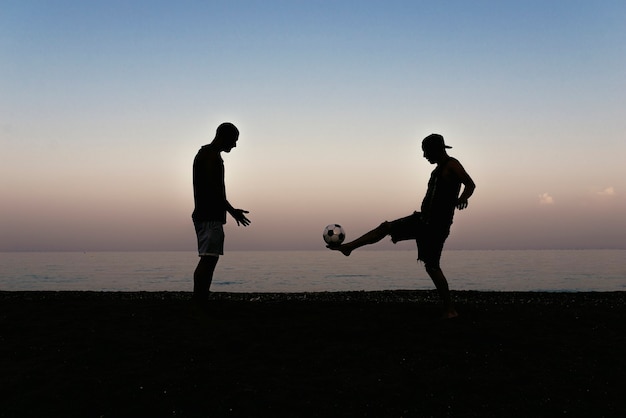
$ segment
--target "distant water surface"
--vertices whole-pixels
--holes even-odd
[[[432,289],[433,285],[422,266],[416,262],[416,252],[405,250],[367,250],[355,252],[349,257],[327,250],[315,251],[231,251],[222,257],[216,270],[212,290],[227,292],[297,292],[420,289]],[[39,253],[19,252],[15,253],[0,253],[0,290],[9,291],[37,290],[60,291],[67,290],[112,291],[188,291],[192,289],[192,276],[198,258],[194,252],[103,252],[83,253],[73,252]],[[452,289],[461,290],[509,291],[626,291],[626,250],[589,250],[473,251],[444,251],[442,266]]]

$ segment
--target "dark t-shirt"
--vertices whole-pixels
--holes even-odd
[[[202,147],[197,154],[194,160],[193,167],[193,179],[194,199],[195,207],[192,216],[193,221],[215,221],[226,223],[226,196],[224,180],[224,164],[219,151],[214,148],[210,144]]]
[[[433,171],[430,178],[426,195],[423,200],[421,208],[422,218],[426,223],[436,227],[449,228],[453,221],[454,213],[461,187],[461,182],[459,178],[452,173],[445,177],[443,175],[445,167],[453,158],[451,156],[447,161],[437,166]]]

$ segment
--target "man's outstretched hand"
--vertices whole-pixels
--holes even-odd
[[[246,226],[250,225],[251,221],[244,215],[250,212],[242,209],[233,209],[230,213],[236,221],[238,226],[241,225]]]

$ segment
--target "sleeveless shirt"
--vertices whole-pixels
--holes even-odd
[[[448,159],[437,166],[432,172],[428,184],[428,188],[421,205],[422,219],[428,224],[439,227],[445,228],[449,228],[453,221],[454,212],[458,199],[461,187],[461,180],[453,173],[448,173],[448,176],[444,177],[443,172],[447,164],[451,161],[456,159],[448,156]]]

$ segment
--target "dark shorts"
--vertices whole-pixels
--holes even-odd
[[[440,266],[440,260],[444,244],[449,234],[449,226],[437,226],[424,223],[419,212],[414,212],[412,215],[389,222],[390,231],[390,235],[394,243],[407,240],[415,240],[418,248],[418,260],[423,261],[426,267],[433,267],[435,268]]]
[[[224,231],[222,222],[216,221],[194,221],[194,225],[197,237],[198,247],[198,252],[199,256],[212,256],[216,257],[223,255],[224,241]]]

